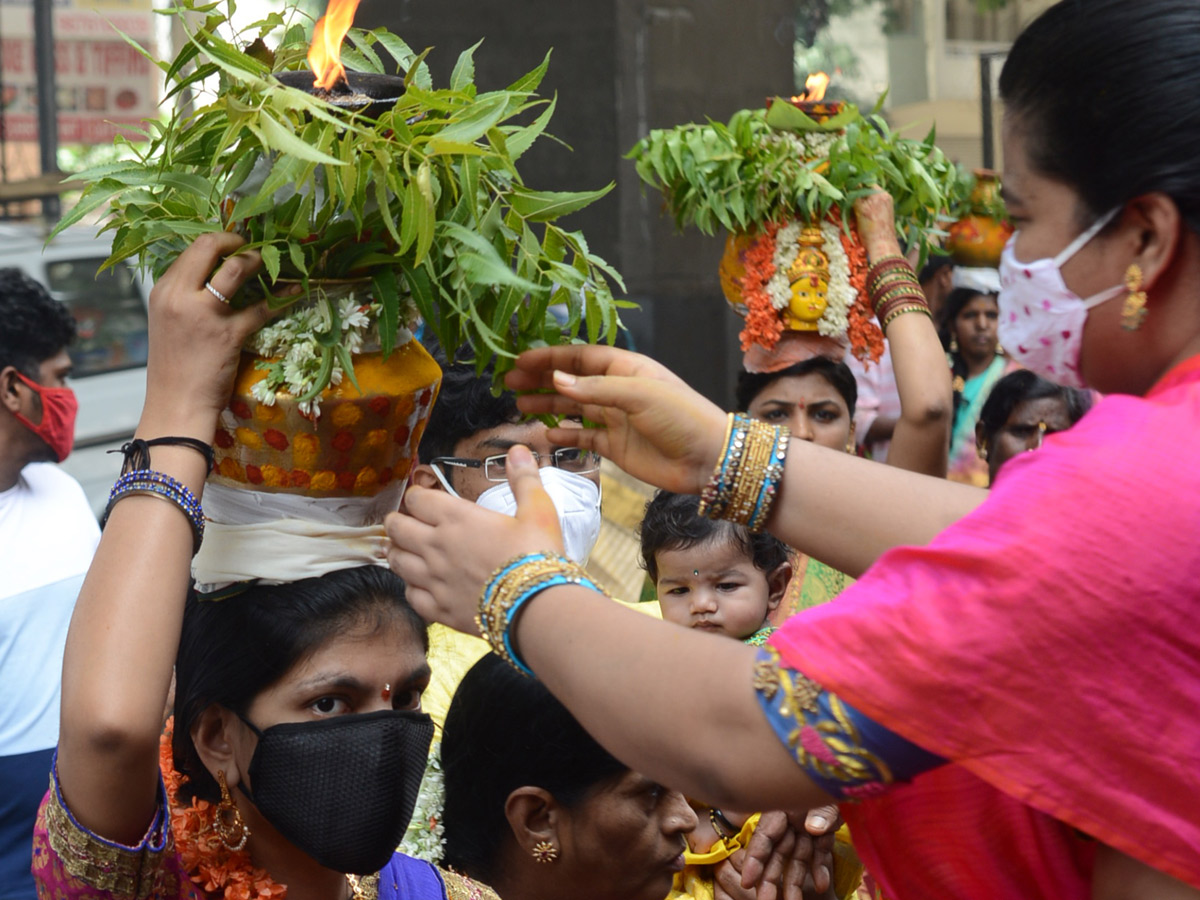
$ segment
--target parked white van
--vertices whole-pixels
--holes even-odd
[[[0,267],[17,266],[45,286],[53,297],[67,305],[77,321],[78,339],[70,349],[74,367],[69,383],[80,400],[73,452],[61,466],[81,483],[95,512],[101,513],[121,465],[121,454],[107,454],[133,436],[144,400],[148,338],[146,306],[149,285],[143,284],[129,265],[121,264],[97,277],[97,271],[110,252],[110,234],[98,235],[95,228],[75,225],[44,246],[45,232],[35,226],[0,223]]]

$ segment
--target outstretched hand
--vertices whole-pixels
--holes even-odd
[[[554,444],[595,450],[641,480],[675,492],[698,493],[709,478],[721,450],[726,415],[663,366],[643,356],[611,347],[571,345],[535,349],[522,354],[506,379],[507,387],[518,392],[553,392],[521,394],[517,406],[525,413],[583,416],[585,428],[552,428],[547,436]]]
[[[406,580],[408,601],[426,621],[440,623],[469,634],[479,634],[474,620],[484,586],[496,569],[519,555],[548,551],[562,553],[563,543],[556,509],[542,485],[536,462],[527,447],[516,445],[507,454],[508,479],[518,506],[515,517],[491,511],[441,491],[411,486],[405,494],[404,512],[389,515],[384,524],[392,543],[387,554],[391,569]]]

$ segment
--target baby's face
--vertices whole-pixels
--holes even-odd
[[[664,620],[696,629],[724,634],[739,639],[750,637],[763,626],[770,605],[770,589],[766,575],[754,566],[752,559],[732,540],[718,539],[684,549],[658,551],[656,558],[658,571],[657,592]]]

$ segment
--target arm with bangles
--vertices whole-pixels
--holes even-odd
[[[59,782],[67,806],[81,826],[110,840],[134,846],[144,836],[158,805],[159,738],[181,628],[195,536],[188,517],[175,504],[139,494],[115,503],[76,604],[64,655],[61,725],[57,767]],[[147,398],[136,436],[148,440],[171,436],[210,442],[219,411],[227,402],[241,342],[268,317],[265,305],[237,312],[222,306],[202,287],[209,278],[230,296],[258,266],[257,253],[221,260],[244,242],[231,234],[201,236],[158,281],[151,295]],[[200,496],[207,472],[206,456],[187,446],[155,446],[152,467]]]
[[[613,348],[577,345],[544,348],[523,353],[506,383],[517,391],[555,391],[523,394],[517,402],[524,413],[585,416],[597,428],[553,428],[548,435],[555,444],[595,449],[634,476],[666,490],[697,494],[707,482],[721,451],[726,415],[662,366],[642,356]],[[881,555],[896,546],[921,545],[977,507],[987,496],[987,491],[865,460],[804,441],[790,442],[782,493],[772,512],[767,529],[785,542],[856,578]]]
[[[515,663],[521,658],[608,750],[646,775],[712,805],[737,809],[812,809],[860,777],[840,772],[838,760],[821,770],[811,768],[808,753],[790,747],[792,731],[830,713],[811,701],[818,695],[827,707],[838,702],[798,673],[785,672],[772,652],[674,626],[622,607],[588,586],[586,576],[562,558],[557,516],[527,447],[516,446],[508,454],[509,479],[518,505],[513,519],[430,489],[410,488],[405,515],[388,516],[389,563],[408,582],[410,602],[424,617],[473,634],[482,629],[495,650]],[[865,742],[876,738],[871,722],[856,717],[853,724]],[[487,549],[463,559],[459,548],[472,539]],[[890,759],[890,734],[875,742]],[[891,780],[869,774],[868,781]],[[892,769],[904,772],[904,759]],[[690,735],[682,745],[678,734]]]
[[[895,233],[893,206],[890,195],[878,191],[855,202],[858,227],[873,272],[896,264],[900,270],[882,275],[883,289],[871,291],[874,303],[887,294],[887,288],[897,289],[900,295],[895,308],[909,310],[881,323],[891,354],[896,388],[902,409],[898,418],[877,417],[863,442],[891,439],[887,462],[891,466],[941,478],[945,478],[952,419],[952,389],[943,349],[915,274],[904,258]],[[904,288],[910,289],[911,300],[905,298]]]

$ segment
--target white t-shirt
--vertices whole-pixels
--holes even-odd
[[[77,595],[99,539],[99,527],[79,483],[52,464],[32,464],[24,468],[15,487],[0,493],[0,686],[0,758],[53,747],[57,744],[62,662],[67,630]]]

